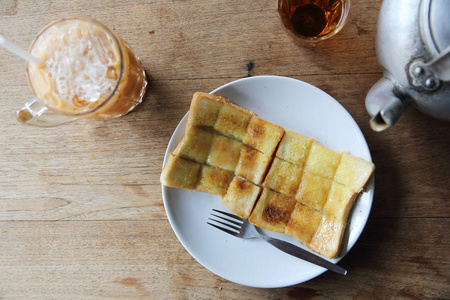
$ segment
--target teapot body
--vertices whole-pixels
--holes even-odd
[[[366,98],[366,108],[372,117],[371,124],[374,130],[380,131],[394,124],[398,119],[405,108],[412,104],[423,112],[435,118],[450,121],[450,53],[450,29],[449,18],[444,16],[450,12],[450,0],[384,0],[380,12],[378,21],[376,45],[378,62],[382,70],[384,76],[369,92]],[[444,14],[441,18],[440,13]]]

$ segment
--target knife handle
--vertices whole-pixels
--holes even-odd
[[[296,257],[327,269],[342,275],[346,275],[348,271],[341,267],[326,260],[308,251],[294,245],[288,242],[274,238],[266,236],[261,236],[265,241],[282,251]]]

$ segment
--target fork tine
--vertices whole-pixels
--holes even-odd
[[[241,223],[231,220],[227,218],[225,218],[221,216],[211,213],[211,215],[226,221],[238,226],[240,227],[236,230],[239,230],[242,224],[242,221]]]
[[[238,237],[238,233],[234,232],[235,231],[229,230],[227,229],[216,225],[209,222],[206,223],[216,228],[229,234],[233,236]]]
[[[219,223],[225,226],[233,229],[237,231],[240,231],[240,226],[235,226],[228,223],[223,222],[215,219],[209,218],[209,220],[211,220],[215,222]],[[221,218],[224,219],[225,221],[229,221],[227,219]],[[218,217],[220,218],[220,216],[215,216]],[[238,225],[240,224],[235,224]]]
[[[226,212],[219,210],[215,209],[211,209],[214,211],[225,215],[233,218],[239,221],[243,222],[245,220],[243,219],[238,216],[231,213]]]

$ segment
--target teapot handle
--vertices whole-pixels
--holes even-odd
[[[445,50],[441,52],[438,56],[431,61],[425,64],[425,66],[431,68],[435,73],[440,80],[445,81],[450,81],[450,46],[448,46]]]
[[[40,127],[53,127],[65,124],[73,121],[77,119],[71,117],[59,114],[49,109],[45,106],[40,103],[36,98],[34,98],[28,102],[20,109],[16,111],[16,117],[19,122],[25,124]]]
[[[422,88],[429,91],[432,91],[438,88],[440,84],[440,81],[450,81],[450,45],[445,50],[440,53],[437,57],[428,62],[419,59],[412,61],[409,67],[409,76],[412,85],[418,88]]]

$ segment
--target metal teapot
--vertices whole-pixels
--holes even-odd
[[[450,0],[384,0],[379,14],[377,32],[377,57],[384,75],[369,91],[366,97],[366,108],[371,117],[370,124],[373,130],[381,131],[393,125],[399,118],[405,108],[412,104],[421,111],[435,118],[450,121]]]

